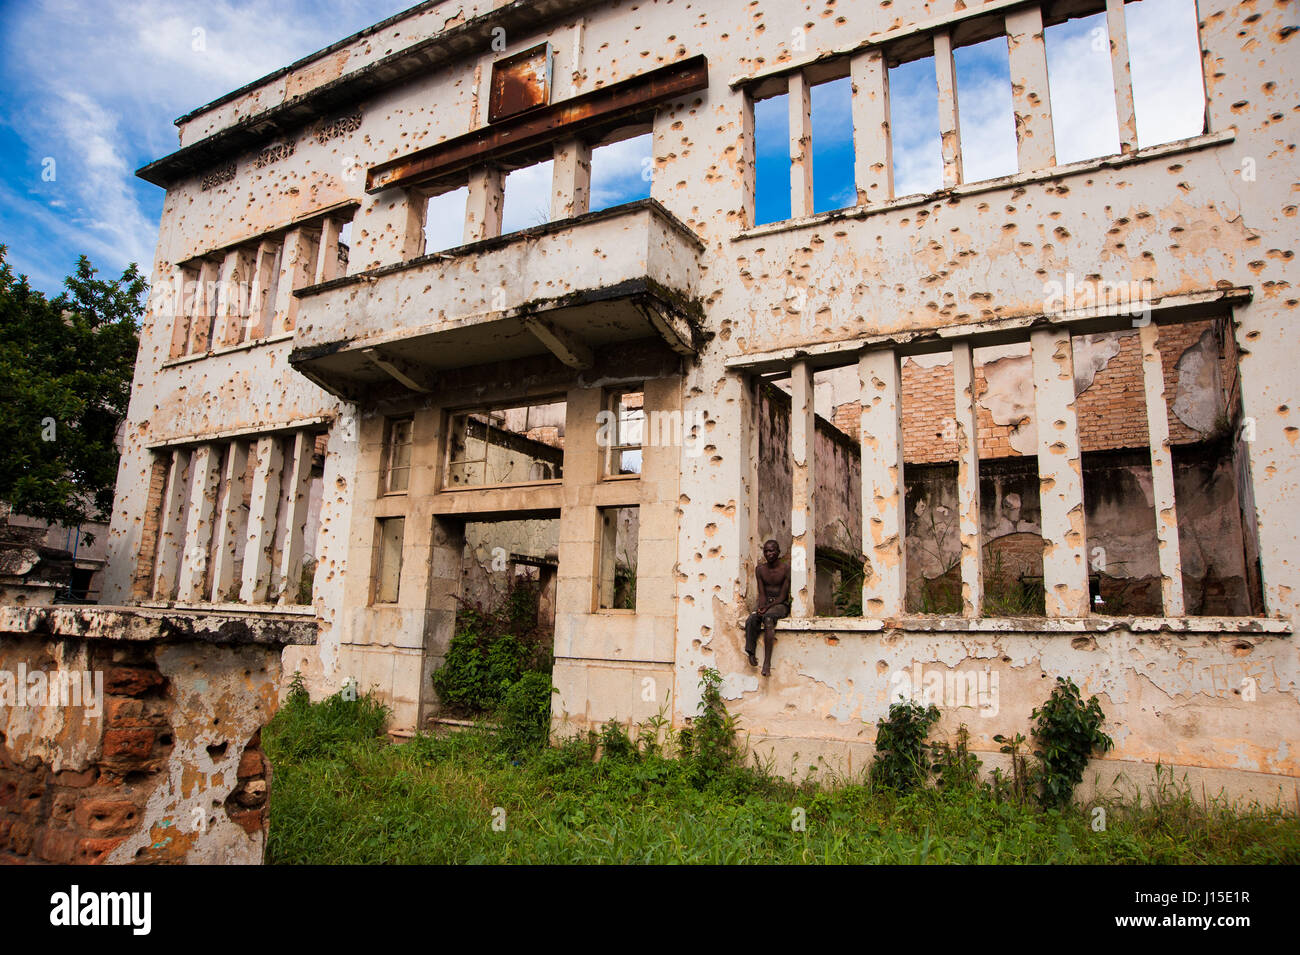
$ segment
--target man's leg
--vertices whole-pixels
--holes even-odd
[[[763,623],[763,618],[761,614],[755,612],[750,614],[746,621],[745,628],[746,639],[745,644],[745,652],[751,665],[756,667],[758,663],[755,653],[759,631]]]
[[[764,634],[764,660],[761,674],[769,677],[775,637],[775,618],[770,616],[764,616],[763,620]]]

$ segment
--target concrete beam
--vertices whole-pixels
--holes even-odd
[[[1082,472],[1076,412],[1071,338],[1068,331],[1048,328],[1031,331],[1030,341],[1037,422],[1039,479],[1046,611],[1048,617],[1075,617],[1088,615],[1090,608]]]
[[[1185,612],[1180,546],[1168,417],[1162,358],[1158,346],[1158,326],[1152,321],[1139,328],[1151,467],[1163,609],[1164,615],[1172,617],[1182,616]]]
[[[319,284],[333,279],[339,276],[339,260],[338,249],[342,222],[338,218],[328,217],[322,221],[320,239],[317,249],[317,257],[314,270],[313,284]]]
[[[275,287],[279,277],[280,264],[278,260],[281,249],[280,243],[264,241],[259,244],[256,255],[249,301],[248,318],[245,329],[245,339],[251,341],[266,337],[269,333],[273,318]]]
[[[176,449],[172,454],[163,499],[158,543],[155,559],[152,595],[155,599],[168,600],[173,599],[177,589],[185,528],[183,519],[188,487],[188,477],[191,452],[184,449]]]
[[[862,518],[865,568],[862,601],[864,617],[894,617],[903,613],[906,589],[904,533],[903,436],[901,417],[901,388],[898,356],[891,348],[864,351],[859,360],[861,416],[860,431],[862,485]]]
[[[957,490],[963,615],[970,617],[980,616],[982,607],[982,550],[977,421],[973,348],[969,342],[958,342],[952,347],[957,451]]]
[[[944,29],[933,34],[934,58],[938,95],[938,106],[943,168],[943,187],[948,188],[958,185],[964,180],[954,62],[950,34]]]
[[[591,147],[581,140],[571,139],[556,143],[553,153],[550,217],[553,221],[585,214],[590,208]]]
[[[816,570],[815,566],[816,536],[815,490],[816,486],[814,380],[814,369],[807,362],[796,362],[791,370],[792,398],[790,425],[790,445],[792,468],[792,490],[790,575],[791,615],[797,617],[815,616]]]
[[[557,359],[567,366],[575,369],[584,370],[593,367],[595,359],[592,350],[577,336],[543,319],[533,316],[527,316],[523,318],[524,327],[547,348]]]
[[[428,373],[399,358],[382,354],[377,348],[368,348],[361,351],[371,362],[371,363],[410,390],[419,393],[427,393],[433,390],[434,383]]]
[[[287,526],[280,557],[278,584],[275,602],[282,604],[296,603],[299,580],[302,572],[310,490],[311,474],[316,441],[316,434],[300,429],[294,433],[290,460],[286,462],[289,470],[287,487],[289,492],[286,501],[287,512],[279,523]]]
[[[296,289],[305,287],[310,283],[317,264],[310,256],[313,246],[305,228],[296,228],[287,233],[284,240],[280,262],[280,273],[276,286],[271,333],[275,334],[295,329],[298,298],[292,293]]]
[[[214,563],[210,599],[214,602],[234,601],[240,581],[237,575],[243,556],[243,547],[246,542],[246,533],[241,520],[249,450],[249,442],[241,440],[230,441],[222,475],[222,490],[214,530],[216,537],[213,548]]]
[[[1136,120],[1124,7],[1126,0],[1106,0],[1106,16],[1121,152],[1125,155],[1136,150],[1138,146]]]
[[[178,601],[193,602],[205,599],[208,565],[213,532],[213,518],[216,508],[221,476],[221,457],[219,445],[203,444],[194,451],[191,466],[190,496],[177,592]]]
[[[237,247],[227,253],[222,266],[218,291],[218,301],[216,327],[221,330],[215,333],[217,340],[210,346],[238,344],[242,339],[248,312],[248,296],[252,267],[252,256],[249,250]]]
[[[471,172],[468,179],[464,242],[470,243],[501,235],[504,200],[504,176],[500,169],[489,166],[481,166]]]
[[[859,206],[893,198],[890,111],[886,61],[882,50],[872,49],[856,55],[851,59],[852,116],[855,164],[855,180]]]
[[[217,283],[220,277],[220,269],[215,263],[205,260],[200,265],[197,276],[197,286],[192,300],[190,312],[188,354],[201,354],[207,352],[212,346],[216,332],[213,319],[217,305]]]
[[[1007,12],[1005,19],[1009,50],[1009,58],[1018,159],[1018,170],[1022,173],[1055,166],[1054,137],[1049,97],[1048,74],[1041,11],[1038,6],[1028,6]]]
[[[280,494],[283,459],[282,440],[276,436],[266,436],[258,440],[256,462],[248,518],[248,530],[242,570],[240,601],[249,605],[269,602],[272,555],[276,533],[276,519]]]
[[[794,73],[789,76],[788,97],[789,124],[791,203],[791,218],[799,218],[813,214],[813,168],[811,120],[810,87],[802,73]]]

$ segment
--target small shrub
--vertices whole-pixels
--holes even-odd
[[[1113,740],[1099,729],[1105,718],[1097,697],[1093,696],[1085,703],[1078,688],[1070,678],[1057,677],[1053,692],[1043,707],[1034,710],[1031,715],[1035,722],[1034,736],[1041,747],[1033,752],[1040,762],[1040,802],[1046,807],[1059,807],[1069,803],[1078,784],[1082,779],[1089,758],[1094,752],[1103,753],[1113,748]]]
[[[622,725],[616,721],[611,720],[603,725],[598,740],[603,759],[611,759],[617,761],[634,761],[639,754],[638,748]]]
[[[930,753],[926,741],[930,728],[941,717],[935,705],[924,706],[914,701],[904,701],[891,704],[887,718],[879,722],[876,740],[876,751],[869,775],[872,783],[879,787],[905,793],[924,786],[929,777],[931,766]]]
[[[1000,744],[1000,752],[1011,757],[1012,770],[1009,778],[1004,775],[1000,769],[994,768],[992,788],[994,797],[999,801],[1012,801],[1018,805],[1023,805],[1027,802],[1031,784],[1031,773],[1025,756],[1021,751],[1026,741],[1023,734],[1018,733],[1013,737],[1007,737],[1002,734],[995,735],[992,739]]]
[[[555,691],[548,674],[532,671],[524,674],[505,691],[502,704],[498,711],[498,737],[504,750],[510,755],[517,756],[546,747],[549,741],[551,714],[551,697]]]
[[[980,759],[969,751],[969,729],[963,722],[958,729],[954,743],[938,742],[930,746],[934,753],[934,768],[939,788],[951,790],[972,790],[978,787]]]
[[[295,673],[285,703],[265,730],[264,739],[266,750],[273,763],[280,759],[299,761],[314,758],[334,759],[345,750],[358,744],[374,744],[384,737],[389,715],[388,709],[368,692],[351,699],[337,693],[313,704],[299,674]]]
[[[721,693],[722,677],[714,668],[704,668],[699,685],[703,693],[700,708],[689,737],[693,759],[692,775],[698,786],[705,784],[739,762],[740,755],[736,742],[736,719],[727,712]]]

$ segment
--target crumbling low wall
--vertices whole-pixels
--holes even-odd
[[[0,862],[73,863],[261,863],[266,841],[271,769],[261,750],[260,733],[278,705],[282,646],[315,642],[315,620],[262,614],[185,613],[107,608],[0,608]]]

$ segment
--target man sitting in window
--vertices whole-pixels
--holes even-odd
[[[750,614],[745,623],[746,640],[745,651],[751,666],[757,666],[758,662],[755,653],[759,630],[763,629],[765,654],[761,674],[769,677],[772,652],[775,641],[775,621],[789,615],[790,585],[790,565],[780,559],[780,549],[776,541],[770,539],[763,544],[764,561],[755,568],[758,581],[758,603],[755,612]]]

